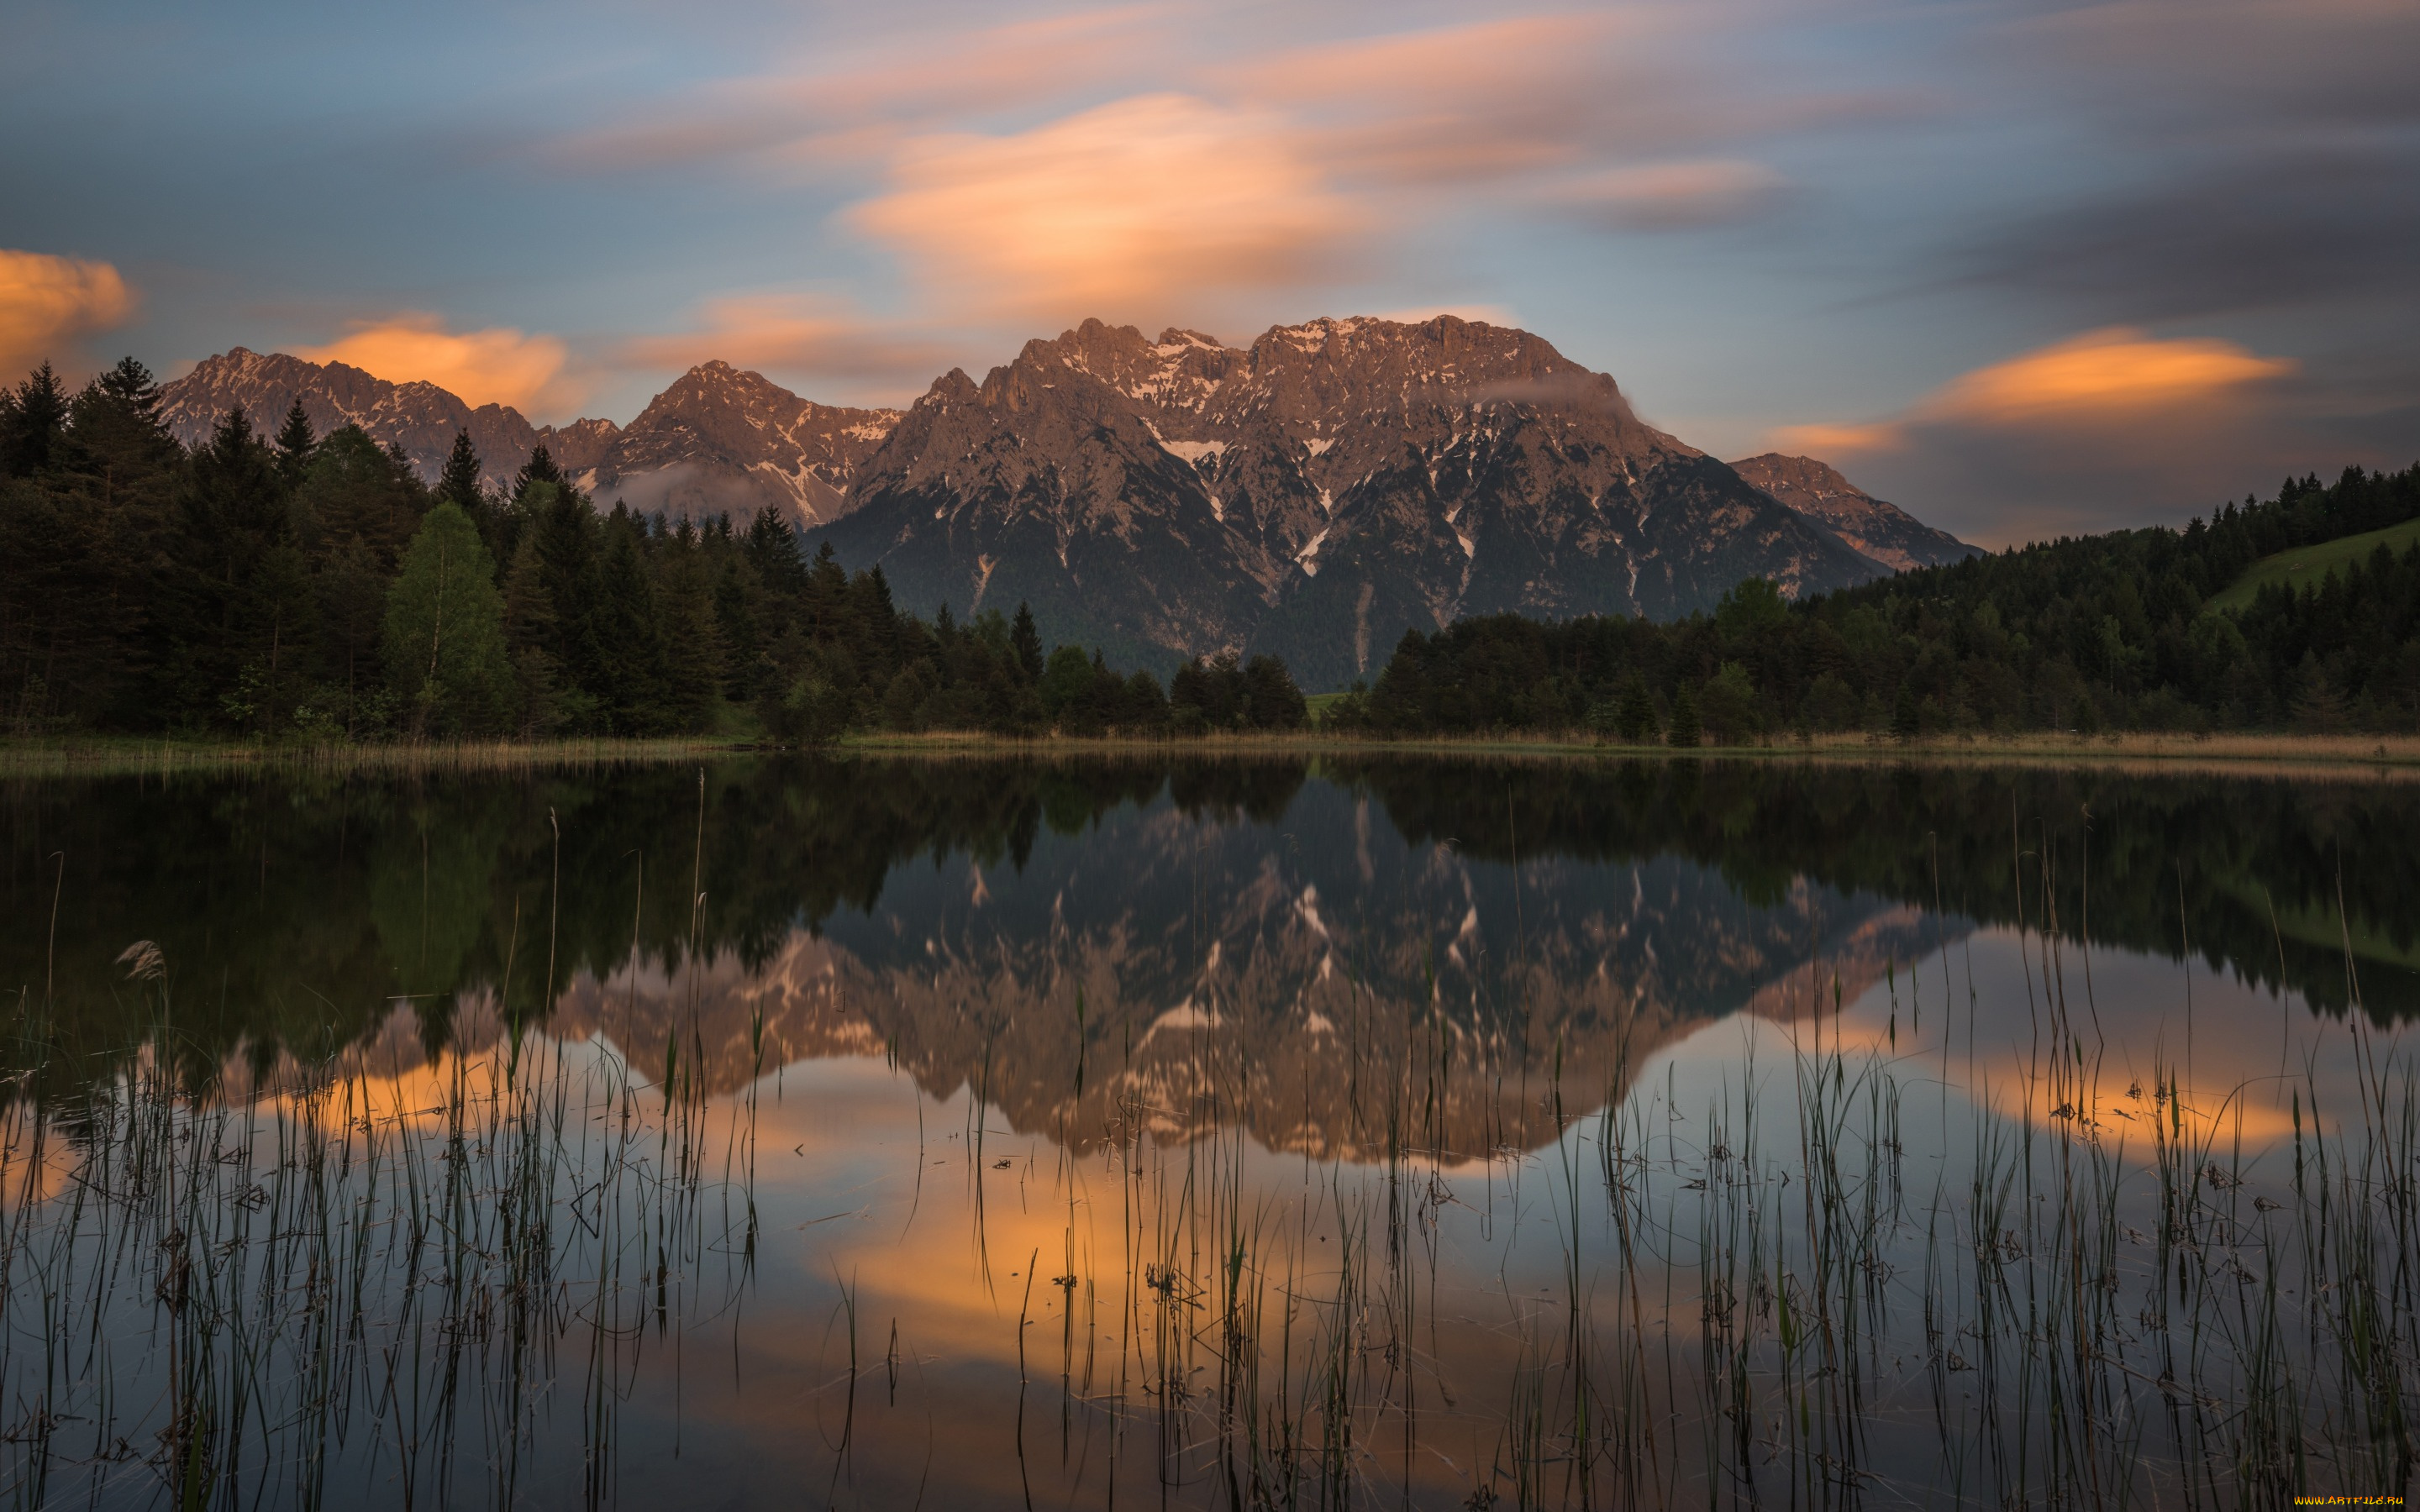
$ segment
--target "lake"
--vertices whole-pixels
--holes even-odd
[[[2407,1493],[2420,1426],[2420,1113],[2409,1030],[2420,1013],[2420,784],[2382,777],[1764,761],[1179,756],[760,760],[496,773],[169,773],[7,783],[5,1114],[0,1114],[0,1463],[15,1504],[910,1506],[2278,1505],[2295,1493]]]

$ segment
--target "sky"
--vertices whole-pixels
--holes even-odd
[[[1618,380],[1648,421],[1727,459],[1773,449],[1822,457],[1924,518],[1987,546],[2187,517],[2304,473],[2420,462],[2420,8],[2410,0],[1697,0],[1631,5],[1219,4],[426,3],[411,7],[0,0],[0,374],[47,360],[78,376],[131,351],[166,377],[236,345],[344,362],[559,422],[587,413],[626,422],[687,365],[720,357],[826,403],[905,403],[954,364],[976,375],[1084,318],[1203,331],[1233,344],[1316,315],[1458,316],[1521,326]]]

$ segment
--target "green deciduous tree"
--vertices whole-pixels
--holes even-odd
[[[504,604],[494,583],[493,564],[470,516],[449,500],[431,509],[408,548],[389,598],[382,643],[390,679],[411,732],[421,737],[457,737],[504,733],[517,702],[504,632]]]

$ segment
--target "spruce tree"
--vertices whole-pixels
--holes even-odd
[[[783,597],[796,596],[805,586],[805,567],[800,555],[797,535],[775,506],[765,505],[752,519],[747,535],[746,553],[751,565],[768,592]]]
[[[1695,748],[1700,744],[1701,729],[1698,706],[1694,691],[1684,683],[1679,690],[1673,702],[1670,726],[1668,735],[1668,744],[1675,748]]]
[[[1014,619],[1011,633],[1011,646],[1016,666],[1028,683],[1037,682],[1043,673],[1044,660],[1040,638],[1029,604],[1020,600]]]
[[[1616,728],[1623,743],[1631,745],[1654,744],[1658,736],[1657,719],[1652,696],[1643,677],[1634,673],[1624,684],[1616,717]]]
[[[709,731],[721,702],[725,656],[708,567],[686,520],[678,535],[664,548],[669,556],[662,565],[659,601],[665,671],[665,713],[673,728],[690,733]]]
[[[595,515],[584,497],[554,483],[534,483],[526,497],[532,515],[529,524],[553,627],[553,643],[549,649],[566,696],[575,689],[594,700],[599,708],[607,702],[608,690],[599,656],[596,624],[599,593]]]
[[[494,584],[494,567],[469,515],[449,500],[431,510],[409,548],[389,597],[382,642],[392,686],[400,698],[411,731],[420,736],[455,737],[497,733],[505,729],[516,699],[504,632],[504,605]]]
[[[667,727],[665,658],[657,601],[640,552],[638,524],[618,508],[605,527],[606,546],[601,565],[596,616],[596,643],[601,680],[596,689],[613,734],[633,735],[658,733]]]
[[[436,486],[436,494],[456,503],[475,520],[485,509],[486,498],[481,485],[482,464],[467,429],[458,432]]]
[[[46,361],[11,393],[0,396],[0,476],[29,477],[48,464],[69,413],[69,398],[51,363]]]
[[[310,640],[310,580],[295,538],[274,452],[257,440],[241,409],[231,409],[190,459],[174,539],[167,543],[167,592],[159,607],[169,649],[155,670],[164,682],[157,690],[161,715],[203,721],[225,717],[241,728],[267,733],[290,703],[290,687]]]
[[[531,456],[517,474],[511,498],[516,506],[530,509],[529,497],[533,488],[539,485],[549,485],[568,490],[567,482],[554,462],[546,447],[541,443],[535,448]]]
[[[101,389],[146,418],[155,418],[161,396],[153,373],[130,354],[121,358],[114,367],[96,380]]]
[[[318,440],[308,416],[298,397],[292,401],[274,441],[278,455],[279,473],[289,489],[299,486],[308,469]]]

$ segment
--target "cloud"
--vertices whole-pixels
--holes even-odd
[[[954,363],[949,347],[920,329],[872,320],[833,301],[779,293],[737,295],[706,301],[698,330],[640,338],[628,344],[621,355],[626,363],[686,367],[717,358],[741,367],[775,374],[830,378],[868,386],[894,396],[921,390],[932,377]]]
[[[2174,522],[2290,473],[2335,470],[2351,459],[2383,464],[2396,417],[2333,415],[2313,391],[2298,386],[2299,363],[2211,337],[2157,338],[2134,329],[2112,328],[2082,334],[1962,375],[1892,419],[1874,423],[1784,426],[1767,439],[1775,449],[1816,455],[1855,471],[1863,484],[1937,525],[1988,546],[2162,521]]]
[[[1369,207],[1332,189],[1288,123],[1263,111],[1222,106],[1190,96],[1165,93],[1124,100],[1010,135],[935,134],[907,144],[896,160],[888,190],[845,212],[848,226],[901,251],[941,304],[985,317],[1154,316],[1234,290],[1296,287],[1332,277],[1354,262],[1357,239],[1376,219]]]
[[[1542,194],[1546,203],[1621,230],[1694,229],[1733,223],[1756,216],[1770,207],[1787,187],[1786,179],[1766,165],[1736,159],[1711,159],[1651,163],[1607,170],[1552,184]]]
[[[0,378],[9,380],[49,360],[62,366],[74,366],[75,344],[84,336],[122,324],[133,312],[135,297],[113,265],[25,251],[0,249]]]
[[[2143,414],[2202,407],[2239,396],[2247,386],[2294,372],[2291,360],[2257,357],[2233,343],[2213,339],[2154,339],[2129,328],[2112,328],[2085,334],[1960,377],[1919,410],[1931,419],[1993,426],[2067,419],[2129,424]]]
[[[709,84],[687,96],[625,115],[614,123],[556,139],[544,147],[543,157],[561,166],[597,173],[653,168],[735,157],[799,162],[829,158],[845,164],[891,150],[903,136],[971,113],[1023,109],[1152,71],[1166,57],[1168,7],[1144,5],[1022,20],[979,29],[918,30],[907,41],[860,50],[836,59],[827,51],[803,63]]]
[[[391,382],[427,381],[452,393],[474,408],[494,402],[534,415],[565,412],[578,401],[580,390],[562,376],[567,355],[563,341],[547,334],[531,335],[513,328],[492,328],[464,332],[448,332],[437,315],[411,313],[356,325],[340,339],[327,346],[297,347],[296,354],[313,362],[348,363]]]
[[[2209,160],[2198,154],[2149,185],[2086,199],[1996,227],[1954,255],[1966,282],[2003,287],[2055,301],[2090,318],[2179,319],[2323,305],[2389,307],[2408,329],[2415,307],[2412,249],[2420,242],[2420,199],[2410,189],[2420,173],[2420,152],[2405,142],[2297,144],[2273,143]]]

